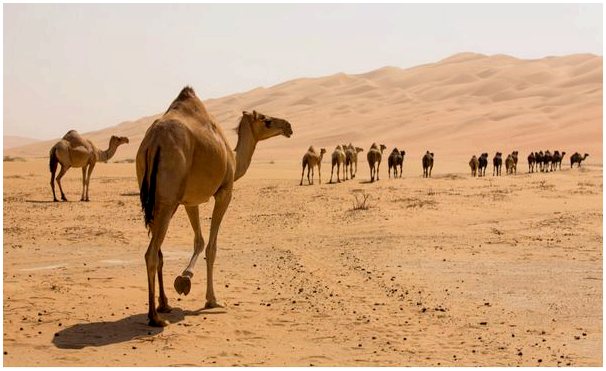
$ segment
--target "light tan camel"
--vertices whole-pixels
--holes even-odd
[[[321,163],[323,156],[326,152],[325,148],[321,148],[319,156],[314,147],[310,146],[307,152],[303,157],[302,162],[302,173],[300,185],[304,184],[303,183],[303,177],[306,166],[308,170],[307,173],[308,184],[313,185],[314,171],[314,167],[318,166],[319,178],[319,182],[321,185]],[[310,170],[311,172],[311,181],[310,178]]]
[[[258,142],[279,135],[290,137],[293,133],[290,123],[285,120],[264,115],[256,112],[244,112],[237,129],[238,139],[234,155],[221,128],[207,112],[204,106],[191,87],[185,87],[173,102],[163,116],[149,127],[140,145],[136,159],[136,167],[142,208],[145,215],[145,224],[151,234],[151,240],[145,255],[147,271],[149,296],[149,324],[153,326],[166,326],[169,322],[159,317],[158,312],[169,312],[171,309],[164,291],[162,272],[163,260],[161,247],[171,219],[179,205],[184,205],[194,232],[194,252],[186,269],[175,279],[174,286],[177,292],[187,295],[190,290],[194,267],[199,255],[205,248],[200,226],[198,205],[207,202],[211,197],[215,199],[206,254],[207,275],[206,308],[218,307],[213,286],[213,269],[217,247],[217,236],[220,224],[232,198],[233,183],[245,174],[250,164],[253,153]],[[155,278],[158,274],[159,291],[159,308],[155,308]]]
[[[343,167],[343,180],[345,180],[345,153],[343,150],[341,145],[338,145],[333,152],[331,156],[331,160],[332,164],[331,173],[330,183],[332,183],[333,173],[335,166],[337,167],[337,182],[339,183],[341,182],[339,174],[341,167]]]
[[[506,174],[509,175],[514,173],[514,160],[512,154],[509,154],[506,159],[505,162],[506,170]]]
[[[474,155],[473,155],[469,163],[469,165],[471,169],[471,176],[473,177],[477,176],[477,172],[479,167],[479,162],[478,158]]]
[[[62,165],[59,173],[56,178],[61,194],[61,200],[68,201],[62,189],[61,180],[64,175],[71,167],[78,168],[82,168],[82,190],[81,201],[89,201],[89,188],[90,178],[97,161],[106,162],[114,156],[118,146],[129,142],[128,138],[124,137],[111,136],[109,143],[109,148],[104,151],[99,149],[89,140],[83,137],[75,130],[69,130],[63,137],[63,138],[52,147],[49,154],[49,166],[51,174],[50,184],[53,192],[53,200],[57,202],[55,190],[55,175],[58,164]]]
[[[367,154],[367,160],[369,164],[370,170],[371,182],[374,182],[376,174],[376,181],[380,180],[379,177],[379,171],[380,165],[382,158],[382,154],[386,147],[384,144],[381,144],[379,148],[376,143],[373,143],[370,148]]]

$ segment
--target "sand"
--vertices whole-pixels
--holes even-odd
[[[175,365],[208,366],[254,365],[271,366],[477,366],[602,366],[602,217],[603,169],[589,158],[582,168],[546,174],[526,174],[523,158],[518,176],[471,178],[463,167],[442,165],[431,180],[421,178],[420,158],[405,160],[403,179],[388,179],[384,162],[380,181],[369,185],[367,165],[363,161],[357,178],[344,183],[299,186],[300,167],[298,161],[254,161],[247,175],[236,183],[233,200],[221,227],[215,272],[216,292],[223,309],[204,310],[205,260],[198,261],[190,295],[179,297],[172,288],[172,279],[184,269],[192,252],[193,235],[183,208],[173,217],[163,249],[169,301],[175,308],[167,318],[174,323],[162,330],[146,326],[147,290],[144,254],[148,241],[138,202],[134,164],[98,164],[91,180],[90,203],[78,202],[81,184],[80,171],[70,170],[63,181],[70,203],[52,203],[47,160],[4,162],[4,366],[164,366]],[[370,194],[368,210],[352,210],[355,194]],[[203,234],[207,238],[212,202],[201,207]],[[331,170],[324,159],[323,179],[327,181]]]

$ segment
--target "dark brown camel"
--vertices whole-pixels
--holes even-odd
[[[482,153],[478,160],[479,166],[478,168],[479,172],[478,176],[485,176],[486,169],[488,165],[488,153]]]
[[[571,165],[571,169],[576,162],[578,165],[578,167],[581,167],[581,162],[585,160],[589,155],[590,154],[585,153],[584,156],[581,156],[581,154],[577,152],[575,152],[570,158]]]
[[[493,159],[493,176],[495,176],[495,171],[497,176],[501,176],[501,170],[503,161],[502,158],[502,153],[497,151]]]
[[[434,163],[434,153],[432,153],[428,151],[425,152],[427,153],[423,156],[422,160],[423,170],[423,177],[431,177],[431,173]]]

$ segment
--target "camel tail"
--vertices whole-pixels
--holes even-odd
[[[147,161],[140,191],[140,196],[141,206],[144,213],[145,226],[149,229],[150,225],[153,220],[153,213],[155,205],[156,187],[156,183],[157,173],[160,155],[159,147],[153,157],[151,169],[150,170]]]
[[[53,174],[56,172],[58,164],[58,159],[56,155],[56,147],[53,146],[50,151],[49,156],[49,168],[51,173]]]

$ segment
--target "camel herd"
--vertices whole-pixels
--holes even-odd
[[[555,150],[552,154],[548,149],[547,151],[531,152],[528,156],[529,173],[538,172],[547,172],[561,170],[561,164],[566,152],[562,152]],[[485,171],[488,164],[488,153],[482,153],[478,159],[474,154],[469,162],[472,177],[478,176],[479,177],[485,176]],[[505,158],[506,174],[517,174],[518,155],[518,151],[514,151]],[[501,169],[503,164],[502,153],[497,151],[493,159],[493,176],[501,176]],[[575,163],[580,167],[582,162],[590,155],[586,153],[582,157],[580,153],[576,152],[570,157],[571,169]]]

